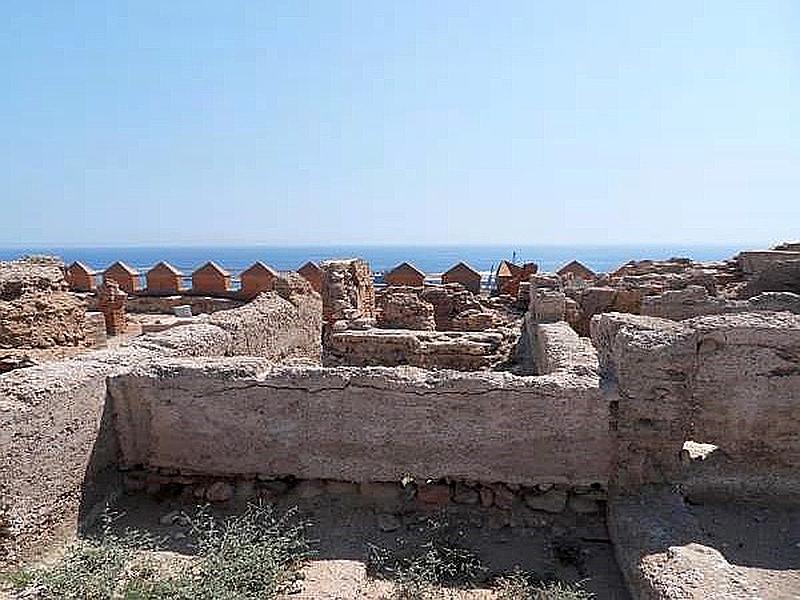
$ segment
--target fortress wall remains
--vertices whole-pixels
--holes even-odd
[[[158,360],[111,379],[110,388],[124,465],[217,476],[280,477],[289,475],[302,479],[329,479],[358,482],[397,481],[408,475],[418,480],[443,478],[520,484],[549,483],[591,484],[607,482],[611,449],[608,408],[601,393],[596,372],[521,377],[505,373],[467,373],[452,371],[427,371],[412,367],[271,367],[262,363],[208,359],[200,361]]]
[[[682,473],[683,443],[689,441],[712,444],[718,447],[727,464],[736,465],[736,472],[742,474],[770,470],[796,472],[800,460],[800,315],[760,312],[704,316],[678,323],[663,319],[615,313],[594,317],[592,324],[592,337],[599,353],[601,370],[609,384],[608,390],[617,438],[614,472],[616,483],[623,489],[649,483],[678,481]]]
[[[113,351],[90,352],[77,358],[13,371],[0,377],[0,567],[23,559],[75,527],[114,485],[103,486],[105,479],[116,473],[118,450],[106,405],[108,378],[122,374],[155,357],[233,356],[242,351],[257,352],[268,361],[277,361],[289,356],[302,356],[312,360],[320,354],[321,303],[317,294],[287,294],[288,300],[273,292],[256,299],[247,309],[233,310],[215,323],[189,325],[135,339],[128,347]]]

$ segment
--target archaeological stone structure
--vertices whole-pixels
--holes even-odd
[[[721,263],[697,263],[688,259],[632,262],[590,281],[573,273],[529,273],[512,294],[489,295],[458,283],[389,286],[376,291],[369,263],[357,258],[321,262],[319,291],[298,274],[279,275],[251,302],[223,298],[213,311],[161,332],[132,338],[126,345],[0,374],[0,571],[39,557],[61,539],[93,519],[106,501],[127,494],[158,494],[168,489],[195,500],[223,504],[240,497],[270,499],[286,490],[347,490],[397,506],[452,504],[512,515],[501,527],[510,527],[520,511],[540,523],[557,514],[578,522],[588,514],[605,521],[600,543],[611,543],[632,598],[667,600],[798,597],[778,569],[771,578],[732,555],[701,521],[696,506],[800,506],[800,281],[792,273],[800,250],[789,244],[773,250],[745,253]],[[69,297],[85,311],[85,295],[67,293],[59,263],[32,260],[18,266],[31,276],[0,278],[1,301],[19,307]]]
[[[33,257],[22,260],[0,264],[0,348],[14,348],[18,347],[39,348],[78,344],[85,338],[84,323],[86,307],[83,301],[68,292],[63,265],[60,261],[44,257]]]

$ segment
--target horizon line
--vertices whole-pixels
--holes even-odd
[[[433,247],[439,248],[482,247],[571,247],[582,248],[629,247],[671,247],[675,246],[728,248],[741,246],[766,247],[790,240],[772,241],[750,241],[712,242],[689,241],[641,242],[488,242],[453,242],[443,243],[411,242],[405,243],[335,242],[323,244],[295,243],[175,243],[120,243],[116,244],[100,243],[96,244],[47,242],[12,244],[0,244],[0,249],[29,249],[67,248],[90,249],[149,248],[249,248],[254,247],[277,248],[288,248],[377,247],[396,248]]]

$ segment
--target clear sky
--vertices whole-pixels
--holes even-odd
[[[800,237],[800,4],[797,0],[439,1],[132,1],[5,0],[0,9],[0,245],[39,244],[632,243],[753,243]]]

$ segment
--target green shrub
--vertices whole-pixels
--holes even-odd
[[[102,529],[96,537],[77,540],[68,547],[63,557],[53,565],[22,572],[14,580],[18,588],[32,590],[40,600],[168,600],[259,600],[270,599],[290,590],[299,577],[299,568],[310,552],[304,533],[304,524],[295,524],[293,511],[278,516],[268,504],[249,505],[242,514],[219,520],[205,507],[199,509],[194,516],[186,516],[190,524],[189,535],[197,554],[189,560],[158,561],[152,552],[162,547],[160,541],[145,533],[130,529],[115,535],[111,526],[113,518],[106,515]]]
[[[496,584],[497,600],[590,600],[595,596],[590,592],[586,591],[580,584],[569,584],[557,581],[545,582],[538,582],[536,578],[519,571],[515,571],[510,574],[499,578]]]
[[[372,545],[370,549],[370,569],[374,574],[391,579],[395,582],[394,600],[430,600],[442,597],[442,586],[455,587],[468,587],[484,580],[487,570],[474,552],[459,545],[448,533],[447,521],[432,519],[421,543],[407,546],[403,541],[397,550],[390,550]]]

